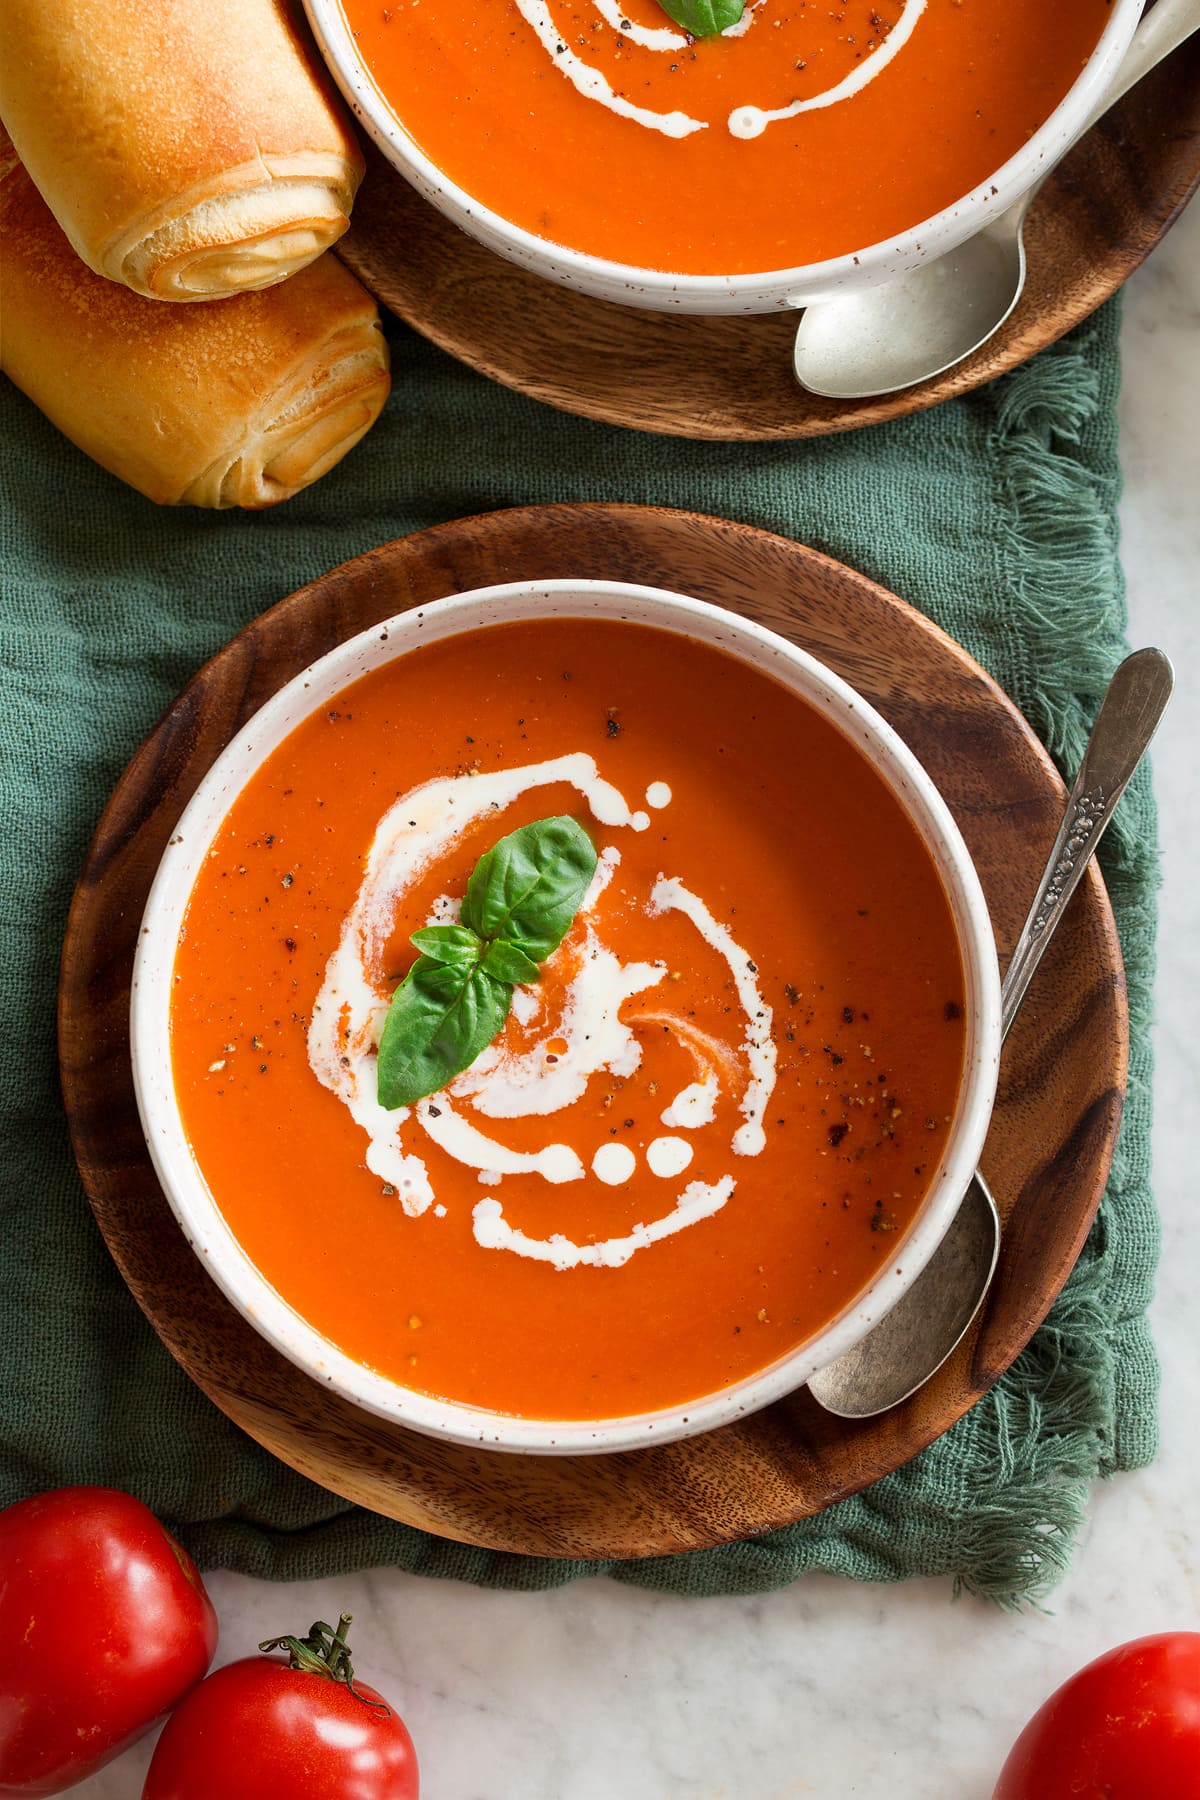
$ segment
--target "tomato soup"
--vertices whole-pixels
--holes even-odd
[[[623,264],[689,275],[744,274],[797,267],[858,251],[913,228],[987,181],[1052,113],[1095,48],[1110,11],[1103,0],[842,0],[751,0],[738,26],[692,41],[653,0],[389,0],[341,0],[357,50],[383,99],[426,156],[463,191],[508,221],[556,244]]]
[[[253,1263],[300,1315],[362,1365],[432,1397],[538,1419],[601,1419],[681,1406],[774,1363],[837,1317],[892,1256],[940,1167],[965,1066],[964,971],[948,900],[924,843],[872,766],[830,722],[771,678],[698,641],[621,621],[564,618],[507,623],[424,645],[365,676],[293,732],[250,779],[214,839],[190,897],[174,967],[170,1039],[184,1130],[216,1204]],[[440,1092],[389,1112],[378,1104],[375,1054],[390,995],[416,956],[409,934],[454,919],[478,858],[517,827],[570,814],[591,836],[599,861],[574,922],[535,980],[516,988],[501,1034]]]

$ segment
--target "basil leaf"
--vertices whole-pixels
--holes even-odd
[[[410,935],[420,955],[392,996],[377,1052],[377,1096],[385,1109],[407,1106],[439,1089],[472,1064],[503,1027],[510,1008],[512,985],[538,979],[539,965],[559,944],[587,892],[599,858],[588,834],[570,816],[556,816],[522,828],[504,838],[481,857],[469,879],[460,923],[422,927]]]
[[[421,928],[411,934],[410,940],[423,955],[436,962],[452,966],[472,967],[480,958],[485,947],[476,933],[460,925],[451,924]]]
[[[511,1002],[511,988],[475,964],[469,968],[440,963],[422,954],[394,993],[379,1044],[377,1068],[378,1100],[387,1110],[409,1105],[445,1086],[450,1079],[470,1066],[503,1027]]]
[[[501,938],[487,944],[471,929],[456,925],[422,927],[411,934],[410,940],[424,956],[440,964],[469,971],[477,962],[497,979],[509,983],[526,983],[538,980],[539,966],[517,945]]]
[[[462,922],[486,939],[505,938],[537,963],[543,961],[559,945],[585,896],[598,862],[596,850],[588,834],[570,816],[556,816],[510,832],[480,858],[469,880],[461,911]]]
[[[716,34],[737,23],[743,15],[745,0],[660,0],[663,10],[693,38]]]
[[[499,939],[492,942],[488,947],[481,966],[496,979],[509,983],[527,983],[537,980],[540,972],[538,964],[515,944],[503,939]]]

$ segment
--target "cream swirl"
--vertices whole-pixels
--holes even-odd
[[[660,1113],[671,1135],[655,1136],[643,1149],[645,1166],[658,1181],[676,1179],[693,1159],[689,1133],[711,1123],[724,1093],[743,1116],[727,1145],[733,1157],[755,1156],[764,1148],[764,1120],[776,1074],[771,1013],[759,989],[755,962],[702,900],[676,877],[659,875],[642,906],[646,918],[679,913],[727,967],[744,1026],[737,1042],[719,1041],[669,1010],[621,1013],[627,1002],[660,986],[667,974],[666,962],[626,961],[603,939],[600,900],[622,862],[618,845],[605,847],[581,909],[578,926],[547,966],[556,1000],[547,1003],[540,983],[514,989],[513,1011],[519,1030],[505,1032],[443,1090],[411,1108],[383,1109],[377,1100],[376,1049],[389,997],[384,955],[406,895],[471,824],[499,817],[519,797],[538,788],[566,782],[577,790],[596,822],[613,831],[645,832],[650,818],[601,777],[593,757],[581,752],[522,767],[430,781],[401,796],[381,819],[368,854],[363,880],[329,961],[308,1029],[308,1060],[318,1079],[344,1103],[367,1139],[366,1166],[395,1190],[405,1212],[417,1217],[435,1206],[436,1196],[421,1146],[423,1138],[491,1189],[513,1176],[534,1177],[555,1187],[591,1179],[610,1188],[623,1187],[639,1168],[632,1146],[605,1136],[580,1149],[554,1139],[553,1121],[579,1105],[595,1076],[628,1080],[642,1065],[645,1038],[672,1029],[697,1075]],[[474,1235],[482,1247],[509,1251],[563,1268],[622,1266],[635,1252],[718,1211],[735,1191],[735,1176],[727,1172],[714,1181],[691,1181],[662,1215],[603,1241],[576,1242],[563,1231],[535,1239],[507,1220],[499,1198],[480,1199],[473,1208]],[[505,1143],[500,1121],[546,1119],[547,1139],[532,1150]],[[456,916],[456,904],[442,895],[430,912],[439,923]],[[659,809],[671,803],[667,784],[651,783],[646,794]]]
[[[583,97],[636,124],[675,139],[685,138],[719,121],[698,118],[681,109],[662,111],[636,102],[614,88],[609,78],[591,57],[592,43],[578,32],[578,9],[572,11],[573,32],[558,25],[551,0],[514,0],[518,10],[557,69]],[[765,108],[750,101],[733,106],[723,123],[730,136],[741,141],[758,137],[773,123],[850,100],[885,70],[904,49],[926,8],[927,0],[904,0],[903,12],[891,29],[883,30],[846,75],[818,93],[777,108]],[[643,26],[630,19],[615,0],[591,0],[599,28],[617,33],[619,55],[624,46],[675,58],[692,46],[692,38],[669,28]],[[769,0],[754,0],[739,20],[720,35],[727,39],[744,36],[770,13]],[[596,32],[598,46],[608,49]]]

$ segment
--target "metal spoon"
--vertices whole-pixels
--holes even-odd
[[[797,382],[816,394],[838,398],[862,398],[889,393],[936,375],[971,354],[999,329],[1016,305],[1025,284],[1026,268],[1023,227],[1028,209],[1051,170],[1047,170],[1030,190],[955,250],[863,292],[812,304],[803,313],[795,339],[793,364]],[[1138,26],[1114,80],[1061,155],[1133,86],[1200,26],[1200,0],[1157,0]]]
[[[873,1416],[905,1400],[941,1366],[965,1334],[990,1284],[999,1251],[1000,1221],[995,1202],[982,1176],[976,1171],[950,1228],[927,1266],[901,1299],[856,1347],[822,1368],[807,1386],[824,1409],[848,1419]],[[1130,654],[1118,667],[1101,704],[1044,873],[1003,979],[1001,1033],[1006,1036],[1039,962],[1119,800],[1151,740],[1172,691],[1173,671],[1167,656],[1153,647]]]

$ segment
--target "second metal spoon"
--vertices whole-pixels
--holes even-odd
[[[905,1400],[942,1365],[966,1332],[990,1284],[999,1251],[1000,1221],[995,1202],[982,1176],[977,1172],[949,1229],[929,1263],[896,1304],[859,1344],[820,1370],[807,1386],[825,1410],[847,1418],[871,1417]],[[1164,653],[1149,647],[1131,654],[1119,665],[1104,696],[1067,803],[1065,816],[1003,980],[1001,1030],[1005,1037],[1044,952],[1120,798],[1150,742],[1171,693],[1174,672]]]

